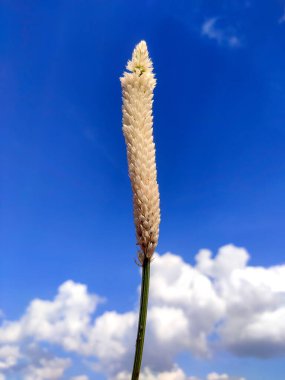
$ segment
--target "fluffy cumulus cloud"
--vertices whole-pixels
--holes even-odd
[[[172,370],[159,372],[155,372],[151,370],[147,367],[143,370],[140,376],[140,380],[245,380],[245,378],[237,377],[232,377],[226,374],[219,374],[215,372],[209,374],[203,379],[196,377],[191,376],[187,376],[182,369],[177,366],[173,366]],[[113,380],[130,380],[131,374],[127,372],[119,372]]]
[[[20,354],[19,347],[11,345],[2,345],[0,348],[0,370],[5,370],[16,365],[20,357]]]
[[[142,380],[241,380],[243,378],[212,372],[204,379],[187,376],[180,367],[175,366],[175,360],[179,354],[187,352],[192,355],[206,358],[214,354],[217,349],[227,351],[238,356],[268,357],[285,355],[285,265],[266,268],[248,266],[249,254],[245,249],[228,244],[220,249],[214,258],[212,252],[206,249],[200,250],[196,256],[196,265],[191,265],[175,254],[169,253],[156,257],[152,265],[151,294],[148,317],[148,325],[144,356],[145,367],[142,376]],[[4,320],[0,329],[0,379],[9,379],[16,375],[26,380],[64,379],[73,380],[89,380],[84,374],[66,378],[68,372],[72,373],[72,364],[71,357],[75,355],[95,371],[104,373],[107,378],[115,380],[123,380],[129,378],[129,371],[133,357],[137,320],[137,308],[125,312],[107,311],[100,315],[96,315],[97,308],[102,300],[98,295],[90,294],[86,286],[69,280],[60,286],[54,299],[50,300],[35,299],[30,304],[21,318],[15,321]],[[53,352],[61,353],[56,356]]]
[[[152,371],[147,367],[145,368],[144,368],[140,376],[140,380],[191,380],[185,374],[181,368],[176,367],[169,371],[162,371],[158,373]],[[131,378],[131,374],[126,371],[118,373],[113,380],[128,380]]]
[[[69,359],[59,358],[48,359],[46,358],[40,358],[38,365],[34,365],[30,364],[25,367],[23,371],[23,380],[56,380],[61,378],[65,370],[70,366],[71,362]]]
[[[245,378],[241,377],[233,377],[226,374],[219,374],[215,372],[212,372],[214,373],[210,373],[207,377],[206,380],[245,380]]]
[[[50,343],[59,344],[68,351],[79,350],[85,351],[87,349],[84,344],[86,340],[86,334],[90,325],[91,316],[100,301],[98,296],[88,294],[86,286],[81,284],[76,284],[72,281],[67,281],[59,287],[57,295],[53,301],[36,299],[32,301],[23,317],[18,321],[13,322],[5,321],[0,331],[0,342],[6,342],[12,344],[26,339],[31,337],[36,341],[46,341]]]
[[[221,20],[217,17],[213,17],[205,20],[201,27],[201,34],[206,37],[213,40],[222,45],[226,45],[232,47],[239,47],[241,44],[240,38],[237,35],[235,30],[231,27],[227,25],[226,26],[222,25],[219,25],[219,24]]]

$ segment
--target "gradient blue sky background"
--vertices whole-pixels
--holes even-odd
[[[104,296],[108,300],[99,310],[128,311],[136,303],[139,274],[134,262],[136,251],[132,212],[131,192],[127,171],[126,153],[121,127],[121,91],[119,79],[136,43],[143,39],[147,41],[157,77],[154,107],[154,132],[157,151],[158,180],[160,185],[162,218],[158,253],[173,252],[192,265],[199,249],[208,248],[214,252],[220,247],[229,243],[246,248],[251,256],[250,265],[266,267],[284,263],[285,184],[284,180],[285,164],[285,14],[284,1],[144,1],[137,3],[130,1],[13,1],[3,0],[1,4],[0,74],[1,134],[1,233],[0,306],[6,320],[17,320],[33,298],[52,299],[59,285],[68,279],[88,285],[89,292]],[[214,361],[195,359],[185,352],[178,359],[187,374],[201,376],[213,370],[244,376],[248,380],[284,380],[284,350],[275,359],[240,358],[226,352],[219,354]],[[89,379],[99,379],[100,375],[94,374]]]

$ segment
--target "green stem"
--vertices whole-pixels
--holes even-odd
[[[143,263],[141,292],[140,307],[138,327],[136,344],[136,348],[133,369],[132,376],[132,380],[138,380],[139,378],[142,359],[144,342],[145,333],[146,327],[147,313],[149,290],[150,268],[150,259],[145,258]]]

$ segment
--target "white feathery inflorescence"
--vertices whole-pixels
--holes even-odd
[[[125,72],[121,80],[123,96],[123,131],[127,147],[127,152],[129,172],[133,193],[133,197],[134,217],[136,229],[137,243],[141,248],[138,254],[140,262],[143,263],[145,257],[151,258],[158,242],[160,218],[160,203],[155,156],[155,145],[153,139],[153,118],[152,114],[153,92],[156,82],[153,71],[152,61],[149,57],[147,46],[145,41],[141,41],[134,49],[131,61],[128,61],[127,68],[130,72]]]

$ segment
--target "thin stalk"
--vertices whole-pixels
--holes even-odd
[[[142,267],[142,282],[141,289],[140,308],[138,326],[137,334],[136,347],[134,362],[132,376],[132,380],[138,380],[139,378],[142,359],[146,326],[147,314],[148,301],[149,291],[150,267],[150,259],[145,257]]]

